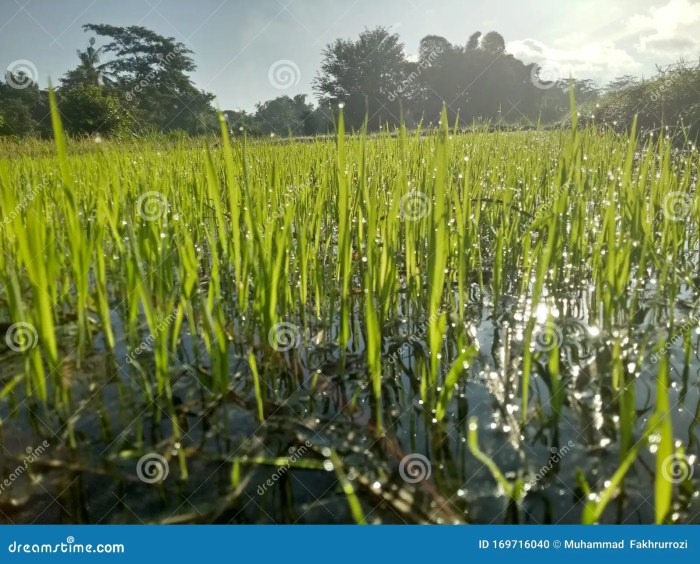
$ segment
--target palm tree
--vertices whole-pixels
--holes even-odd
[[[92,36],[85,51],[77,50],[76,52],[80,60],[80,64],[74,69],[68,72],[62,80],[63,86],[82,85],[102,86],[114,84],[113,75],[110,71],[111,66],[111,62],[100,63],[100,58],[103,48],[95,48],[96,39]]]

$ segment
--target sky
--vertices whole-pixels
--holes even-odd
[[[659,65],[700,58],[700,0],[264,0],[0,0],[0,69],[28,69],[44,87],[50,76],[54,82],[78,63],[76,49],[84,49],[90,36],[82,30],[82,24],[141,25],[180,41],[193,51],[197,69],[192,77],[197,86],[215,94],[218,108],[254,110],[256,103],[282,95],[308,94],[314,100],[312,81],[319,68],[324,47],[337,38],[355,38],[366,27],[384,26],[399,34],[409,58],[415,58],[421,38],[429,34],[442,35],[452,43],[463,45],[474,31],[498,31],[506,39],[507,51],[528,63],[536,62],[549,72],[563,77],[590,78],[601,84],[621,75],[651,76]]]

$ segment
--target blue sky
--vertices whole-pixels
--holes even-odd
[[[221,108],[253,110],[255,103],[284,94],[313,93],[311,83],[320,64],[323,47],[338,37],[355,37],[364,27],[384,26],[399,34],[410,56],[417,52],[419,40],[427,34],[442,35],[455,44],[464,44],[472,32],[497,30],[505,37],[508,51],[528,62],[537,62],[562,74],[604,82],[621,74],[650,75],[657,64],[669,64],[683,57],[696,60],[700,55],[700,0],[491,0],[487,2],[471,0],[125,0],[0,0],[0,69],[4,69],[20,61],[30,61],[43,86],[50,75],[54,81],[77,64],[76,49],[84,48],[89,37],[80,27],[86,23],[106,23],[114,25],[141,25],[181,41],[193,50],[198,69],[193,77],[198,86],[214,93]]]

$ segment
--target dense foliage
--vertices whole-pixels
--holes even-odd
[[[680,123],[691,126],[690,135],[697,139],[697,123],[700,116],[700,70],[695,66],[681,65],[644,82],[625,75],[602,90],[590,80],[546,81],[536,64],[527,64],[506,52],[505,40],[498,32],[473,33],[463,46],[449,43],[444,37],[429,34],[420,41],[417,60],[409,60],[398,35],[380,27],[363,31],[357,39],[337,39],[324,49],[321,67],[313,83],[319,101],[315,107],[303,95],[285,95],[257,104],[254,113],[237,110],[223,112],[233,133],[245,131],[253,135],[302,136],[334,132],[333,109],[344,104],[347,127],[358,131],[366,121],[370,132],[404,121],[409,127],[436,121],[444,102],[449,118],[465,127],[486,123],[493,127],[535,127],[539,124],[563,124],[568,116],[568,90],[573,89],[577,102],[587,109],[583,120],[594,116],[627,130],[637,112],[642,130]],[[188,76],[196,69],[192,52],[179,42],[139,26],[121,27],[87,24],[84,30],[93,33],[85,50],[77,51],[79,65],[62,76],[56,95],[70,134],[143,134],[176,130],[194,134],[210,133],[218,128],[212,94],[198,89]],[[0,135],[48,134],[46,94],[25,77],[9,75],[6,84],[0,84]]]
[[[679,140],[687,139],[692,142],[700,141],[700,66],[681,62],[659,70],[658,75],[646,81],[638,81],[628,77],[612,87],[597,103],[584,106],[582,113],[587,121],[597,121],[613,127],[620,132],[629,129],[631,116],[638,116],[638,125],[643,132],[654,134],[672,135]]]

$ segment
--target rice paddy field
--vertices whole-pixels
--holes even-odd
[[[207,140],[75,141],[65,139],[54,110],[55,140],[0,143],[0,479],[0,523],[700,523],[700,357],[700,205],[697,148],[658,136],[622,135],[597,127],[552,131],[462,132],[444,116],[436,128],[369,135],[345,133],[340,115],[336,137],[309,141],[230,139],[222,120],[222,137]]]

